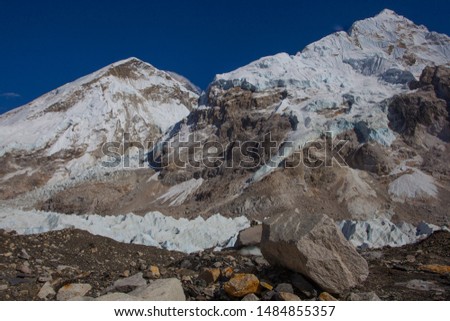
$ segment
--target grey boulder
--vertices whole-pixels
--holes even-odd
[[[351,243],[347,241],[342,233],[333,220],[324,214],[298,213],[285,212],[264,222],[261,244],[261,250],[265,258],[273,265],[279,265],[306,276],[326,291],[332,293],[340,293],[359,284],[367,278],[369,272],[367,262],[358,253]]]

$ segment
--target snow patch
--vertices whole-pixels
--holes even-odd
[[[403,202],[408,199],[421,198],[437,198],[438,192],[435,182],[434,178],[420,171],[420,170],[411,168],[412,172],[408,174],[404,174],[396,179],[390,183],[389,188],[389,193],[395,201]]]
[[[171,187],[167,192],[159,197],[158,200],[160,200],[164,203],[170,200],[169,206],[176,206],[180,205],[201,186],[203,182],[203,178],[195,179],[194,178]]]

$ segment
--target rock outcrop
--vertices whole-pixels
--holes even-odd
[[[423,71],[419,81],[415,81],[409,84],[411,89],[418,89],[414,92],[395,96],[389,105],[388,116],[390,123],[390,127],[394,130],[405,136],[414,136],[418,125],[424,126],[427,132],[432,135],[438,136],[444,140],[448,140],[449,131],[448,114],[450,103],[450,68],[447,66],[438,66],[436,67],[426,67]]]

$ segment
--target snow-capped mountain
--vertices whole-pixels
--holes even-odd
[[[174,76],[136,58],[130,58],[115,63],[54,90],[25,105],[0,116],[0,156],[4,165],[0,171],[3,188],[0,188],[0,194],[7,198],[48,183],[53,184],[84,175],[87,170],[102,169],[99,161],[106,158],[101,150],[104,143],[116,142],[122,146],[115,151],[123,152],[124,133],[129,134],[128,138],[130,142],[140,142],[146,149],[170,127],[188,115],[190,111],[197,106],[198,94],[192,84],[180,76]]]
[[[178,127],[178,136],[172,131],[162,139],[176,144],[178,139],[185,141],[188,135],[195,135],[203,144],[219,142],[228,148],[216,156],[224,161],[220,168],[203,167],[174,169],[169,166],[161,170],[161,178],[167,183],[178,183],[179,176],[188,179],[201,177],[204,181],[191,198],[202,200],[186,204],[199,206],[203,202],[206,209],[234,215],[244,214],[256,219],[262,219],[288,209],[324,212],[337,219],[349,219],[364,220],[395,215],[416,223],[420,216],[414,208],[408,208],[410,200],[423,202],[425,208],[431,204],[439,224],[449,220],[444,204],[449,190],[434,177],[435,167],[428,158],[440,159],[447,153],[448,107],[447,81],[450,61],[450,38],[418,25],[390,10],[384,10],[375,17],[355,22],[348,32],[336,32],[313,43],[294,55],[284,53],[262,58],[231,72],[217,75],[200,99],[200,105]],[[307,166],[299,166],[295,169],[284,168],[286,159],[294,153],[299,157],[311,141],[321,142],[325,131],[348,141],[342,155],[351,166],[325,166],[315,170]],[[266,133],[271,134],[279,149],[269,163],[253,166],[249,171],[237,166],[232,170],[226,167],[231,159],[239,164],[244,157],[233,154],[233,148],[246,141],[263,142]],[[414,139],[405,136],[403,129],[411,126],[416,133]],[[160,158],[170,164],[171,151],[163,151]],[[449,174],[449,167],[439,163],[441,173]],[[202,159],[201,151],[196,154],[186,155],[192,159]],[[324,156],[317,152],[313,158]]]
[[[216,99],[231,88],[240,88],[258,93],[286,90],[286,98],[267,107],[266,112],[294,115],[298,121],[297,129],[289,134],[288,140],[296,143],[298,148],[307,141],[318,138],[324,131],[332,131],[336,134],[356,128],[368,139],[389,147],[396,137],[389,127],[386,115],[386,100],[392,96],[409,90],[407,85],[411,80],[418,79],[424,67],[449,64],[450,60],[450,39],[447,35],[431,32],[424,26],[419,26],[390,10],[386,9],[374,17],[355,22],[348,32],[340,31],[325,37],[309,45],[294,56],[284,53],[262,58],[231,72],[217,75],[209,88],[208,97],[202,100],[207,105],[214,105]],[[254,176],[258,179],[266,174],[268,168],[264,168]],[[282,150],[281,155],[291,154],[292,150]],[[281,156],[274,160],[278,162],[285,157]]]
[[[45,154],[50,156],[62,151],[80,149],[89,153],[97,151],[104,142],[122,141],[122,133],[130,133],[132,139],[142,142],[154,140],[171,126],[186,116],[197,104],[198,95],[188,82],[179,80],[169,73],[160,70],[136,58],[130,58],[113,64],[54,90],[25,105],[0,116],[0,155],[15,150],[34,152],[45,149]]]

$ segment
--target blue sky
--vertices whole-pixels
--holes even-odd
[[[389,8],[434,31],[450,34],[450,0],[424,1],[407,0],[325,1],[278,0],[266,1],[220,0],[210,1],[154,0],[58,1],[12,1],[0,0],[0,113],[21,105],[55,88],[118,60],[134,56],[146,61],[161,69],[176,71],[204,89],[217,73],[227,72],[261,57],[281,52],[295,53],[308,44],[340,28],[347,30],[354,21],[375,15],[384,8]]]

